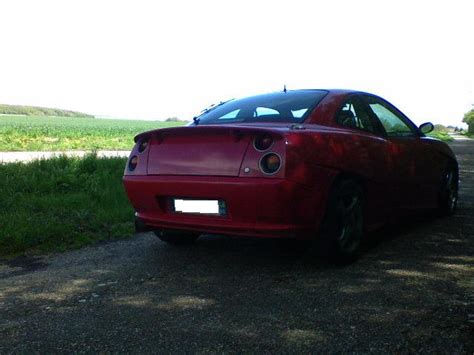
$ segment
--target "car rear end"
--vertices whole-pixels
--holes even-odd
[[[127,163],[123,180],[128,196],[136,211],[137,220],[141,228],[150,230],[173,229],[210,233],[266,237],[279,237],[305,239],[312,235],[318,227],[324,211],[327,188],[332,177],[325,169],[312,169],[304,160],[304,138],[287,128],[228,125],[205,125],[164,129],[144,133],[136,137],[136,144]]]

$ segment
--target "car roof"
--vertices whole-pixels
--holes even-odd
[[[345,89],[335,88],[329,89],[325,88],[321,88],[317,89],[314,88],[310,89],[301,89],[287,90],[290,91],[294,92],[303,91],[326,91],[333,94],[347,94],[358,93],[362,93],[371,94],[362,91],[350,89]]]

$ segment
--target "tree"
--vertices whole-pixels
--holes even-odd
[[[474,109],[472,109],[464,115],[463,122],[467,123],[469,127],[468,132],[470,133],[474,133]]]

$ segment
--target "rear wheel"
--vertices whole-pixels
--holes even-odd
[[[325,217],[321,228],[320,237],[321,246],[324,252],[332,262],[339,264],[346,264],[356,260],[359,253],[364,227],[364,194],[362,189],[359,184],[352,180],[342,180],[336,184],[332,190],[327,208]]]
[[[457,206],[458,196],[458,190],[457,173],[454,168],[449,168],[446,173],[442,180],[440,187],[439,196],[438,209],[439,213],[443,216],[448,216],[452,215],[455,211]]]
[[[192,244],[199,238],[200,234],[186,231],[172,230],[157,230],[153,233],[161,240],[169,244],[174,245],[187,245]]]

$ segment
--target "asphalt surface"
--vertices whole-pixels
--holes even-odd
[[[458,211],[453,217],[439,219],[426,216],[413,217],[401,225],[387,227],[373,235],[359,261],[347,267],[334,267],[310,256],[303,250],[289,243],[266,240],[204,236],[193,246],[176,248],[167,245],[150,234],[140,234],[129,239],[46,257],[28,256],[0,263],[0,353],[19,352],[225,352],[236,353],[321,352],[474,353],[474,141],[457,141],[452,144],[461,165],[461,195]]]

